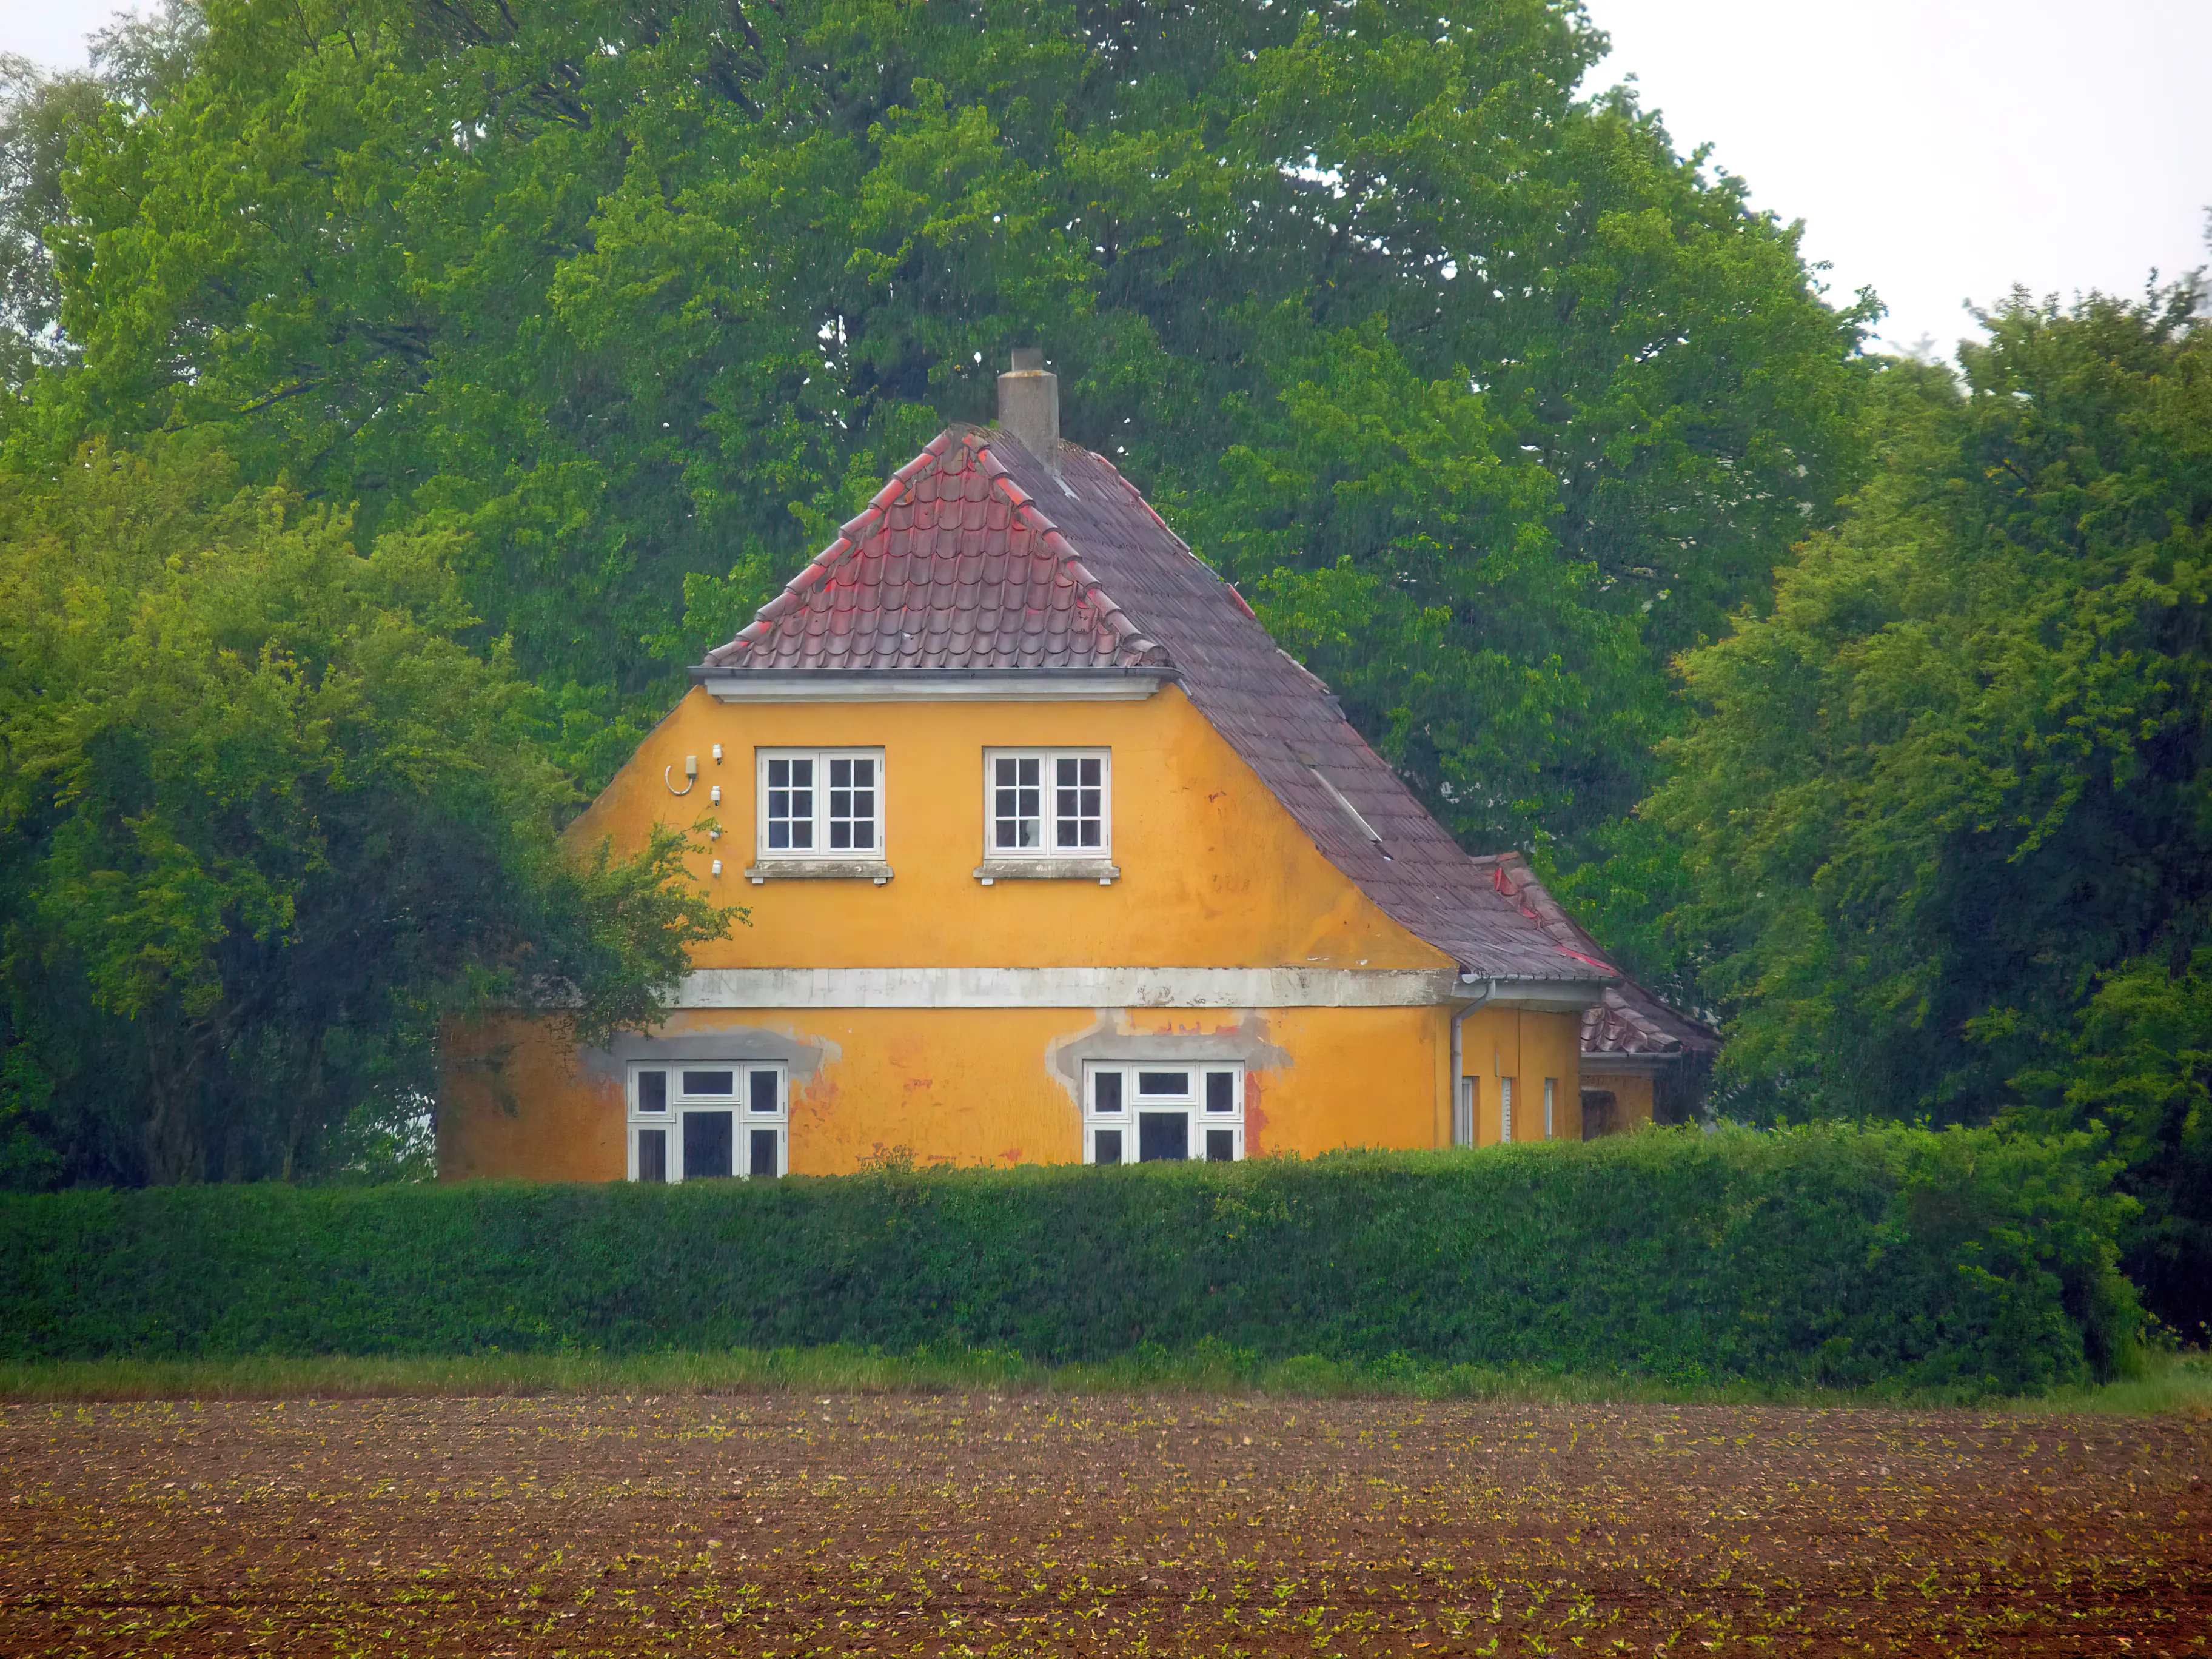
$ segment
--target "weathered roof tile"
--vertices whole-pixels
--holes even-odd
[[[730,643],[708,654],[706,669],[1006,667],[1066,670],[1152,666],[1171,669],[1190,698],[1292,814],[1322,853],[1395,920],[1477,975],[1503,979],[1626,981],[1580,930],[1552,925],[1528,891],[1534,877],[1464,854],[1348,723],[1324,684],[1279,651],[1240,599],[1176,538],[1108,461],[1073,446],[1062,447],[1057,476],[1005,434],[951,428],[891,479],[865,511]],[[855,586],[871,589],[885,622],[880,629],[844,626]],[[1619,1005],[1658,1030],[1640,990],[1617,999],[1611,985],[1595,1018]],[[840,617],[834,653],[823,638],[832,612]],[[1624,1012],[1620,1030],[1643,1031]]]

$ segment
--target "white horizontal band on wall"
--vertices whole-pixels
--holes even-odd
[[[678,1009],[915,1008],[1240,1008],[1413,1006],[1463,1003],[1480,994],[1451,970],[1095,967],[1030,968],[702,969],[687,975],[674,1003]],[[1600,994],[1598,983],[1577,981],[1499,981],[1494,998],[1498,1006],[1571,1009],[1591,1005]]]

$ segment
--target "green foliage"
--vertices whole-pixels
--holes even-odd
[[[2106,975],[2077,1019],[2075,1030],[2047,1065],[2031,1067],[2014,1080],[2025,1100],[2008,1115],[2014,1122],[2045,1133],[2094,1127],[2110,1136],[2112,1151],[2126,1164],[2123,1184],[2142,1206],[2122,1236],[2124,1267],[2150,1305],[2185,1334],[2202,1344],[2212,1330],[2212,947],[2199,946],[2185,958],[2134,959]]]
[[[2150,1032],[2188,1026],[2195,957],[2212,924],[2212,337],[2185,283],[2133,306],[2095,296],[2064,311],[2020,297],[1990,317],[1990,341],[1964,352],[1965,387],[1937,370],[1897,363],[1879,377],[1881,466],[1841,526],[1810,540],[1781,575],[1774,611],[1683,662],[1703,718],[1668,751],[1675,774],[1645,811],[1686,852],[1680,874],[1654,898],[1653,948],[1694,963],[1731,1017],[1723,1068],[1747,1108],[1982,1121],[2032,1093],[2049,1122],[2107,1121],[2149,1207],[2160,1256],[2164,1285],[2195,1285],[2191,1308],[2161,1297],[2160,1312],[2203,1318],[2203,1187],[2186,1127],[2187,1063],[2149,1065]]]
[[[107,27],[92,35],[89,70],[50,74],[24,58],[0,52],[0,388],[20,392],[37,367],[65,365],[74,359],[73,342],[59,328],[63,292],[50,246],[70,217],[64,185],[70,143],[94,137],[107,104],[136,114],[170,93],[186,74],[201,32],[199,14],[188,0],[161,0],[142,12],[117,14]]]
[[[1053,1363],[1205,1351],[1266,1361],[1310,1353],[1368,1371],[1437,1364],[1609,1372],[1694,1383],[1741,1379],[2011,1392],[2068,1385],[2127,1366],[2140,1336],[2133,1292],[2114,1270],[2113,1234],[2126,1209],[2091,1142],[1889,1128],[1765,1134],[1657,1132],[1613,1140],[1443,1154],[1341,1154],[1321,1161],[973,1171],[884,1170],[860,1177],[658,1187],[222,1188],[0,1199],[0,1358],[599,1351],[610,1353],[846,1343],[892,1350],[992,1347]]]
[[[1573,97],[1603,42],[1567,0],[1372,0],[1317,12],[1239,4],[906,6],[871,0],[675,3],[211,0],[190,76],[147,111],[112,104],[73,174],[56,252],[79,368],[43,380],[13,447],[52,465],[85,435],[209,428],[259,483],[289,476],[311,499],[356,504],[366,534],[426,520],[466,532],[456,551],[466,596],[566,712],[562,755],[600,781],[701,651],[946,419],[988,419],[1006,347],[1042,339],[1061,368],[1069,434],[1115,458],[1240,580],[1297,584],[1346,560],[1389,596],[1340,641],[1315,640],[1316,667],[1344,681],[1355,715],[1465,836],[1583,835],[1641,793],[1668,708],[1662,664],[1764,591],[1776,549],[1850,482],[1856,322],[1819,301],[1791,229],[1752,212],[1625,100]]]
[[[564,856],[554,836],[574,791],[544,755],[538,695],[516,675],[503,642],[484,647],[446,562],[449,538],[393,532],[357,556],[345,518],[283,489],[236,489],[221,458],[116,456],[93,447],[54,481],[0,489],[0,937],[9,993],[1,1029],[0,1164],[9,1179],[181,1180],[312,1172],[387,1144],[427,1107],[441,1022],[489,1002],[550,1002],[584,1040],[657,1020],[692,941],[720,934],[730,921],[683,877],[681,838],[665,833],[631,860]],[[45,1160],[10,1149],[27,1133],[47,1150]]]

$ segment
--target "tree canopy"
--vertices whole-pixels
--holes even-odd
[[[392,531],[359,556],[344,516],[283,489],[238,488],[221,459],[118,455],[93,447],[52,489],[0,485],[0,964],[10,994],[0,1014],[0,1174],[16,1184],[53,1179],[158,1181],[325,1172],[370,1157],[431,1097],[439,1023],[489,1001],[553,1006],[583,1041],[655,1019],[693,940],[720,934],[732,920],[679,878],[683,842],[666,835],[629,861],[562,855],[554,836],[574,788],[543,754],[541,696],[518,676],[504,647],[478,651],[439,536]]]
[[[1663,664],[1763,592],[1778,545],[1822,517],[1853,477],[1857,325],[1869,313],[1821,302],[1790,228],[1753,212],[1624,97],[1578,94],[1603,40],[1568,0],[1367,1],[1326,9],[1087,4],[581,0],[509,9],[491,0],[209,0],[190,75],[149,107],[112,101],[78,153],[52,242],[77,369],[41,381],[11,441],[47,467],[83,439],[182,429],[215,434],[250,477],[356,513],[366,534],[418,520],[452,527],[464,592],[569,717],[560,752],[592,782],[617,764],[692,663],[946,419],[987,419],[1008,346],[1042,341],[1061,374],[1068,434],[1111,456],[1226,573],[1268,591],[1276,617],[1447,821],[1471,839],[1581,838],[1641,793],[1669,712]]]
[[[2008,1109],[2043,1125],[2104,1122],[2149,1205],[2159,1241],[2139,1240],[2138,1272],[2195,1285],[2179,1304],[2191,1322],[2212,1315],[2212,1138],[2208,1138],[2204,957],[2212,926],[2212,336],[2191,282],[2133,304],[2093,295],[2066,309],[2019,295],[1986,317],[1988,340],[1962,348],[1963,386],[1942,370],[1895,363],[1879,377],[1879,466],[1837,529],[1811,538],[1781,574],[1772,611],[1683,659],[1698,718],[1666,748],[1672,775],[1644,808],[1680,860],[1666,929],[1732,1017],[1723,1074],[1782,1111],[1981,1121]]]

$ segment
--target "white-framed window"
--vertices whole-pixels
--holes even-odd
[[[1544,1139],[1548,1141],[1555,1137],[1554,1117],[1556,1079],[1547,1078],[1544,1081]]]
[[[779,1063],[706,1060],[634,1064],[628,1080],[629,1179],[649,1182],[718,1178],[779,1177],[788,1172],[787,1070]]]
[[[1026,858],[1103,860],[1110,856],[1111,830],[1110,750],[988,750],[986,755],[986,860]]]
[[[1514,1079],[1502,1077],[1499,1080],[1501,1125],[1501,1144],[1513,1141],[1513,1110]]]
[[[882,860],[884,753],[882,749],[819,750],[759,750],[757,847],[761,859]]]
[[[1241,1062],[1162,1060],[1086,1063],[1084,1079],[1084,1161],[1088,1164],[1121,1164],[1168,1160],[1239,1161],[1244,1157],[1244,1070]]]

